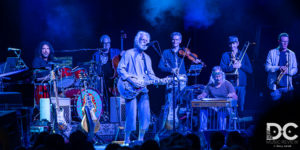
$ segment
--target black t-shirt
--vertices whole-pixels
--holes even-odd
[[[45,70],[43,69],[48,69],[46,68],[50,69],[51,67],[51,65],[47,63],[49,62],[47,61],[46,61],[43,59],[39,57],[35,57],[32,63],[32,65],[33,69],[37,69],[34,72],[35,77],[37,78],[44,77],[50,74],[50,70]]]
[[[207,85],[207,86],[204,90],[205,94],[206,92],[210,98],[227,98],[227,95],[230,93],[235,92],[235,90],[233,86],[229,81],[225,80],[220,87],[217,88],[215,87],[211,84]]]

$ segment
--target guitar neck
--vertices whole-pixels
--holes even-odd
[[[56,79],[54,71],[52,71],[51,75],[52,73],[53,85],[54,90],[56,101],[56,108],[58,109],[60,107],[59,104],[58,95],[56,83]]]
[[[147,80],[146,80],[144,84],[147,85],[156,84],[154,83],[166,84],[172,80],[172,78],[167,77],[162,79]]]
[[[87,91],[87,81],[84,81],[84,86],[85,94],[86,98],[85,96],[86,100],[85,105],[88,106],[89,110],[90,109],[93,107],[91,103],[90,97]]]
[[[153,84],[160,81],[157,80],[149,80],[144,82],[145,86]]]

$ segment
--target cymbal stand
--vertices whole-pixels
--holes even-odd
[[[96,81],[94,85],[96,88],[94,89],[98,89],[100,91],[100,95],[103,97],[104,103],[103,101],[104,112],[102,116],[104,117],[104,120],[108,120],[108,114],[107,114],[109,110],[108,106],[109,100],[107,89],[104,78],[103,65],[109,62],[108,61],[108,60],[105,63],[105,60],[101,60],[106,58],[100,54],[103,54],[102,49],[99,49],[98,56],[99,54],[98,61],[96,56],[95,55],[93,59],[97,62],[96,63],[93,68],[94,70],[92,71],[96,73],[95,74],[93,77],[94,81],[95,79]],[[108,58],[109,59],[108,57],[107,55],[107,60]]]

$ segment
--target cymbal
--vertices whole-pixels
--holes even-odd
[[[85,62],[78,62],[79,65],[87,65],[96,64],[96,61],[92,60],[91,61]]]
[[[55,64],[53,65],[58,64],[59,64],[63,62],[63,60],[51,60],[53,61],[49,61],[48,64]]]
[[[38,68],[33,68],[33,70],[49,70],[49,68],[45,67],[42,67]]]

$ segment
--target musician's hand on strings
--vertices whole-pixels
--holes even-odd
[[[197,99],[202,99],[206,97],[208,95],[205,93],[203,93],[199,95],[198,94]]]
[[[137,78],[133,77],[128,77],[127,80],[129,82],[136,88],[139,88],[143,86],[143,85],[142,81],[137,81]]]
[[[234,93],[230,93],[226,96],[229,98],[232,98],[236,100],[238,99],[237,95],[233,92]]]

